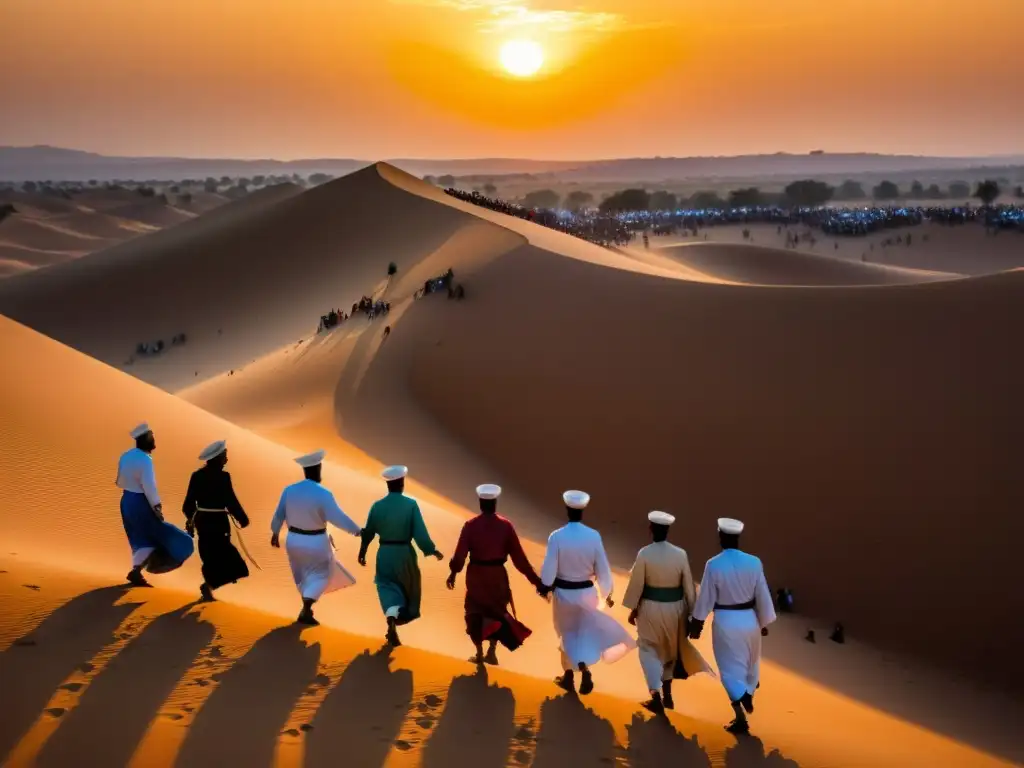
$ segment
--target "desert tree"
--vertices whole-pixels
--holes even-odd
[[[641,188],[631,188],[616,192],[604,199],[599,206],[600,212],[608,212],[645,211],[650,209],[651,195],[647,191]]]
[[[1016,198],[1020,199],[1024,199],[1024,186],[1018,185],[1015,189],[1014,193]]]
[[[989,206],[1000,196],[1001,192],[998,182],[994,180],[986,180],[979,183],[975,191],[974,196],[981,201],[984,205]]]
[[[834,198],[837,200],[852,201],[865,199],[867,195],[863,188],[862,184],[856,181],[847,179],[837,188]]]
[[[944,198],[944,194],[939,185],[932,183],[925,191],[925,199],[939,200]]]
[[[490,197],[496,196],[498,190],[496,186],[492,183],[489,182],[483,185],[482,190],[484,194]]]
[[[786,186],[784,190],[784,196],[791,204],[799,206],[816,207],[824,205],[832,199],[835,191],[829,184],[816,180],[807,179],[795,181]]]
[[[726,201],[722,199],[720,195],[713,191],[704,190],[694,193],[688,200],[688,205],[697,210],[721,209],[726,207]]]
[[[451,175],[446,174],[438,177],[437,181],[438,185],[445,189],[454,187],[456,182],[455,177]]]
[[[898,199],[901,195],[900,189],[896,183],[887,180],[883,180],[873,188],[872,194],[874,199],[881,201]]]
[[[542,189],[529,192],[523,197],[521,202],[524,207],[536,209],[553,209],[558,207],[561,199],[556,191],[549,189]]]
[[[22,190],[27,193],[37,192],[38,186],[36,182],[32,181],[25,181],[22,185]]]
[[[760,190],[754,187],[733,190],[729,193],[728,200],[729,207],[735,208],[754,207],[763,204],[763,197]]]
[[[909,195],[911,199],[919,200],[924,198],[925,190],[923,185],[919,180],[914,180],[911,186]]]
[[[215,194],[218,190],[218,184],[217,180],[211,177],[212,178],[207,178],[204,184],[204,191],[208,193]]]
[[[262,175],[256,175],[252,178],[252,182],[254,186],[264,186],[266,182],[266,176],[261,174]]]
[[[664,190],[658,190],[651,193],[649,204],[649,209],[659,211],[675,211],[678,207],[678,199],[676,195],[671,192]]]
[[[593,202],[594,198],[592,194],[585,190],[573,190],[565,197],[565,205],[569,210],[576,211],[580,211],[589,207]]]

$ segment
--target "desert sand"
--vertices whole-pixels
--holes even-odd
[[[1022,494],[1012,456],[1021,430],[1022,364],[1004,342],[1022,330],[1024,270],[978,276],[942,248],[932,263],[867,265],[746,243],[615,252],[459,202],[387,165],[377,165],[312,190],[267,190],[159,232],[0,283],[0,333],[10,370],[2,381],[0,520],[0,672],[18,693],[0,731],[0,749],[11,765],[63,765],[87,749],[110,765],[323,765],[351,755],[356,765],[563,764],[782,766],[1014,765],[1024,760],[1019,669],[1008,662],[1023,641],[1012,567]],[[721,729],[729,710],[719,684],[707,676],[681,684],[669,724],[639,715],[644,686],[635,654],[596,672],[597,694],[581,703],[556,695],[557,650],[548,606],[513,574],[518,610],[535,635],[484,679],[464,658],[472,649],[462,632],[461,589],[446,591],[444,564],[424,562],[424,618],[403,631],[404,646],[387,658],[371,572],[355,565],[356,540],[336,533],[340,557],[356,572],[357,586],[324,599],[318,614],[325,626],[300,632],[290,625],[298,602],[283,553],[269,548],[267,526],[281,488],[298,477],[293,454],[326,447],[325,483],[359,523],[382,490],[381,465],[406,462],[433,538],[447,555],[475,504],[473,486],[489,480],[505,486],[500,509],[519,526],[529,558],[539,565],[547,532],[562,523],[560,491],[580,486],[594,495],[586,519],[604,533],[620,589],[653,507],[678,515],[673,537],[698,565],[715,552],[714,518],[726,514],[747,520],[746,547],[763,557],[772,586],[794,590],[799,615],[783,617],[768,639],[753,739],[738,743]],[[199,561],[154,580],[157,590],[119,588],[130,559],[116,510],[115,461],[141,419],[157,431],[155,462],[169,520],[180,520],[180,501],[200,447],[226,437],[235,486],[254,523],[244,540],[263,570],[220,592],[218,604],[195,606]],[[392,301],[392,313],[371,323],[359,316],[315,335],[318,316],[366,294]],[[413,293],[450,266],[468,294],[462,303]],[[136,343],[184,332],[190,341],[157,357],[128,361]],[[848,627],[845,646],[824,640],[835,619]],[[90,737],[115,721],[124,725],[100,745]],[[802,641],[809,626],[818,629],[818,645]]]

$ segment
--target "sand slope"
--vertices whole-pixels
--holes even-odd
[[[537,631],[526,647],[507,659],[510,671],[530,672],[539,681],[491,671],[490,686],[465,663],[449,658],[464,652],[459,593],[442,588],[443,567],[424,563],[425,618],[405,630],[406,644],[389,664],[375,639],[336,634],[330,626],[375,638],[380,620],[368,573],[357,570],[358,585],[324,600],[319,612],[326,627],[301,633],[287,624],[296,602],[282,555],[266,546],[266,524],[279,488],[297,475],[288,451],[2,318],[0,340],[16,359],[33,359],[4,378],[0,395],[9,407],[0,426],[0,533],[7,548],[0,561],[0,675],[16,694],[5,699],[0,745],[9,765],[63,765],[86,754],[106,765],[218,765],[229,758],[248,764],[330,765],[341,748],[361,764],[456,765],[472,754],[485,764],[561,765],[571,756],[595,765],[622,757],[629,765],[654,765],[669,759],[695,766],[902,765],[918,759],[930,764],[1007,766],[984,752],[1020,758],[1012,736],[1018,706],[887,664],[857,645],[801,649],[802,624],[783,621],[773,632],[774,646],[831,670],[855,669],[861,697],[884,689],[887,712],[825,688],[772,664],[766,664],[758,714],[758,738],[737,745],[719,729],[726,710],[718,686],[707,677],[687,683],[670,726],[646,723],[634,705],[640,675],[633,658],[599,670],[599,693],[581,707],[543,680],[555,657],[547,607],[514,579],[518,609]],[[192,609],[198,562],[157,580],[164,589],[128,592],[114,586],[128,556],[116,519],[112,466],[126,442],[119,426],[144,416],[158,429],[157,472],[170,520],[197,448],[216,435],[229,438],[234,483],[254,522],[245,539],[264,570],[222,592],[222,604]],[[328,461],[325,481],[355,516],[380,492],[377,478]],[[421,503],[434,539],[451,544],[465,512],[455,507]],[[339,554],[351,564],[356,542],[338,534]],[[918,721],[982,748],[984,753],[906,721]],[[93,736],[113,721],[119,725],[100,743]],[[275,616],[241,612],[237,606],[255,606]],[[528,556],[538,559],[539,547],[528,542]],[[450,657],[424,655],[417,647]]]

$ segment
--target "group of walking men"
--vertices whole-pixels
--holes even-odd
[[[725,517],[717,521],[722,551],[708,562],[697,594],[686,552],[666,540],[675,517],[657,510],[648,514],[652,543],[639,550],[622,601],[638,634],[637,640],[599,604],[602,595],[607,608],[614,606],[612,574],[600,533],[581,522],[591,497],[574,489],[562,494],[568,522],[550,535],[539,575],[528,561],[512,522],[496,513],[501,487],[487,483],[476,488],[481,513],[464,524],[450,564],[446,587],[454,589],[459,572],[466,571],[465,621],[467,634],[475,646],[474,663],[497,664],[497,644],[514,652],[532,632],[518,619],[505,565],[509,560],[542,597],[553,602],[554,629],[560,640],[562,671],[555,684],[571,692],[587,695],[594,689],[592,666],[601,661],[613,663],[636,648],[651,697],[643,705],[657,715],[673,707],[672,682],[701,672],[714,673],[690,640],[700,638],[707,618],[713,611],[712,644],[720,678],[736,717],[726,728],[733,733],[747,733],[758,683],[762,639],[776,615],[760,559],[738,549],[743,522]],[[397,628],[420,617],[421,576],[414,544],[425,556],[443,559],[429,535],[416,499],[404,494],[407,467],[395,465],[382,470],[388,494],[373,504],[363,528],[344,513],[322,481],[323,450],[296,458],[305,478],[285,488],[271,521],[271,547],[281,547],[280,534],[287,527],[285,546],[294,581],[303,601],[297,622],[316,626],[313,607],[323,595],[355,584],[355,578],[337,559],[327,523],[361,540],[358,563],[365,567],[369,545],[377,538],[375,585],[387,626],[385,640],[394,647],[401,644]],[[204,466],[192,474],[183,506],[186,532],[164,521],[151,456],[157,443],[147,423],[131,430],[137,446],[121,456],[118,469],[122,519],[134,556],[127,581],[136,586],[149,586],[141,572],[162,573],[181,566],[191,555],[196,534],[204,581],[199,590],[204,601],[213,600],[214,589],[248,576],[248,565],[231,542],[231,519],[239,529],[250,524],[225,470],[228,449],[224,440],[213,443],[199,455]]]

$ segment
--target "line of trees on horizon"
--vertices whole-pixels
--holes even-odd
[[[944,189],[937,184],[926,186],[917,180],[905,191],[894,182],[885,179],[867,191],[860,182],[848,180],[835,187],[820,180],[807,179],[791,182],[780,192],[768,192],[756,187],[734,189],[723,196],[716,191],[699,191],[689,196],[680,196],[665,190],[650,191],[639,187],[623,189],[607,196],[596,205],[601,213],[616,213],[663,210],[674,210],[679,208],[716,209],[764,206],[818,207],[833,202],[851,202],[870,201],[880,204],[892,204],[902,200],[925,201],[951,200],[960,203],[973,198],[985,205],[991,205],[1004,192],[996,180],[986,180],[978,183],[973,190],[966,181],[954,181]],[[595,196],[586,190],[573,190],[563,197],[553,189],[541,189],[526,193],[518,202],[525,207],[536,209],[563,208],[574,212],[594,207]],[[491,197],[496,191],[492,185],[476,190]],[[1024,199],[1024,187],[1018,185],[1013,192],[1018,199]]]

